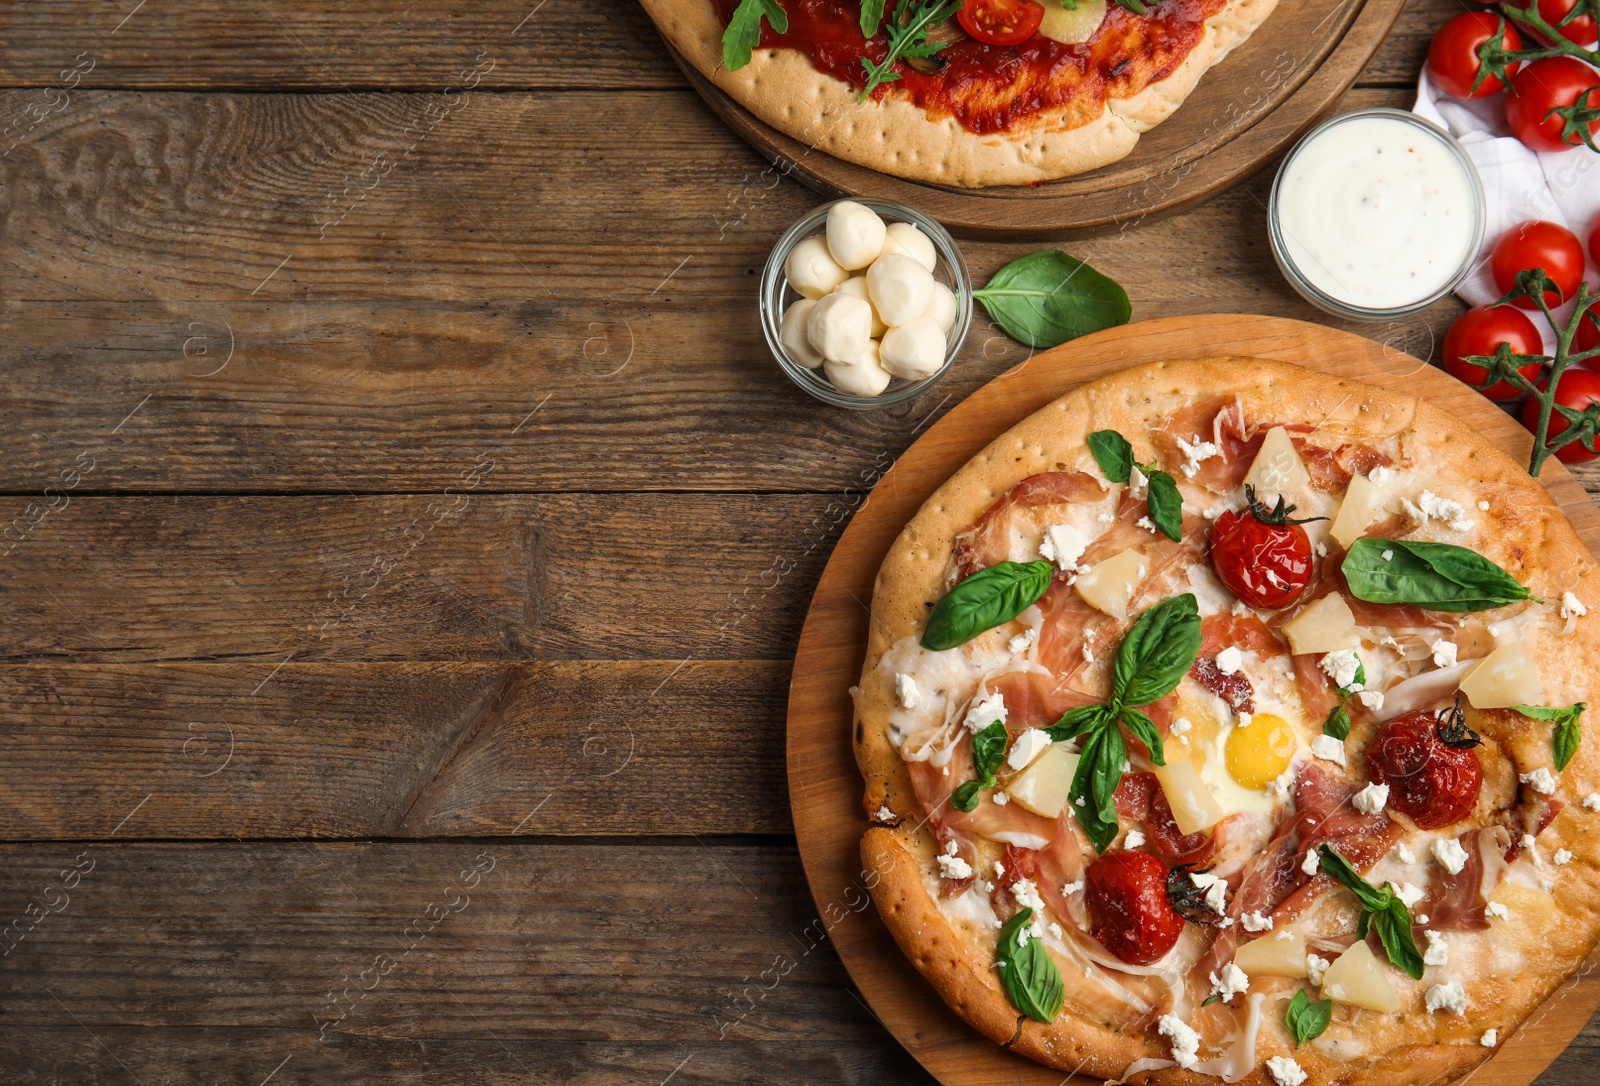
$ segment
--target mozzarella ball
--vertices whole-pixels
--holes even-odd
[[[848,273],[836,263],[830,254],[825,239],[819,235],[802,240],[791,251],[785,263],[785,271],[791,287],[806,298],[815,300],[820,298],[836,288],[848,277]]]
[[[816,301],[807,319],[807,333],[810,344],[827,360],[838,362],[849,362],[859,359],[871,341],[871,307],[867,301],[845,293],[833,292]]]
[[[933,241],[911,223],[898,222],[887,226],[882,252],[908,256],[916,260],[931,273],[937,268],[937,254]]]
[[[950,288],[936,280],[934,284],[934,296],[932,305],[926,315],[937,321],[942,331],[948,335],[956,320],[956,298]]]
[[[866,275],[869,298],[883,321],[890,326],[907,323],[927,313],[933,302],[935,280],[924,266],[910,257],[897,254],[886,254],[871,265]]]
[[[930,316],[892,328],[883,336],[880,347],[880,362],[884,369],[892,375],[912,380],[919,380],[936,372],[945,362],[947,343],[945,335],[935,318]]]
[[[880,365],[878,343],[869,339],[867,347],[855,361],[844,363],[829,360],[824,363],[824,372],[832,384],[841,391],[857,396],[877,396],[885,390],[891,381],[891,375]]]
[[[869,302],[865,276],[853,276],[840,285],[838,292],[850,294]],[[871,336],[875,339],[880,338],[887,329],[886,325],[873,307]]]
[[[846,270],[857,270],[869,266],[882,252],[886,236],[886,228],[879,216],[862,204],[852,201],[841,201],[830,208],[826,220],[826,232],[827,246],[834,261]]]
[[[792,360],[809,369],[816,369],[822,365],[824,357],[809,343],[807,325],[810,312],[816,303],[812,300],[803,298],[791,304],[784,314],[780,326],[780,341]]]

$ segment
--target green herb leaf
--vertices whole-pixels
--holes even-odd
[[[1125,757],[1125,748],[1120,733],[1113,719],[1088,733],[1082,745],[1078,763],[1069,792],[1073,813],[1098,852],[1104,852],[1117,835],[1119,828],[1114,799],[1102,805],[1099,794],[1105,790],[1106,781],[1110,778],[1110,792],[1114,795],[1116,784],[1120,781],[1121,765]]]
[[[1305,1042],[1322,1034],[1330,1024],[1333,1005],[1331,1000],[1311,1001],[1305,989],[1298,989],[1291,1001],[1285,1013],[1285,1023],[1294,1040],[1297,1048]]]
[[[764,17],[774,30],[780,33],[786,32],[788,25],[786,11],[774,0],[741,0],[729,22],[723,36],[723,65],[730,71],[740,69],[750,62],[753,50],[760,43],[761,21]]]
[[[1413,935],[1413,920],[1407,907],[1388,887],[1378,888],[1367,881],[1341,856],[1325,843],[1319,847],[1321,870],[1343,884],[1355,894],[1364,912],[1358,925],[1358,936],[1365,938],[1370,928],[1375,927],[1390,962],[1416,980],[1422,977],[1424,964]]]
[[[1586,707],[1586,703],[1581,702],[1565,707],[1512,706],[1515,711],[1530,718],[1552,723],[1553,727],[1552,737],[1555,766],[1558,772],[1566,767],[1576,753],[1581,741],[1581,715]]]
[[[1116,483],[1128,483],[1133,463],[1133,451],[1129,442],[1118,431],[1107,429],[1092,432],[1087,436],[1086,442],[1097,464],[1108,481]]]
[[[1323,727],[1323,734],[1333,737],[1342,741],[1348,738],[1351,725],[1351,719],[1345,705],[1341,703],[1331,711]]]
[[[1101,726],[1103,718],[1112,715],[1112,710],[1103,705],[1091,704],[1069,710],[1057,723],[1045,729],[1053,742],[1067,741]]]
[[[1347,700],[1357,692],[1365,687],[1366,675],[1364,664],[1360,659],[1358,654],[1358,666],[1350,686],[1337,688],[1340,696]]]
[[[863,36],[870,38],[875,35],[881,23],[885,6],[885,0],[861,0],[860,25]]]
[[[1353,595],[1364,601],[1382,604],[1412,604],[1435,610],[1454,612],[1482,611],[1532,598],[1531,593],[1502,568],[1473,550],[1448,544],[1367,537],[1354,542],[1341,567]],[[1386,550],[1392,554],[1387,561],[1382,556]]]
[[[1319,862],[1321,871],[1339,881],[1355,894],[1366,911],[1373,911],[1385,908],[1392,897],[1392,892],[1374,887],[1343,857],[1328,845],[1324,844],[1319,847]]]
[[[1204,1007],[1208,1006],[1214,1003],[1220,1002],[1221,998],[1220,994],[1212,994],[1202,1002],[1201,1006]]]
[[[1112,705],[1116,708],[1147,705],[1170,693],[1194,664],[1201,642],[1201,624],[1195,597],[1191,592],[1159,602],[1141,614],[1119,646],[1114,663]]]
[[[992,784],[996,773],[1004,757],[1009,736],[1005,724],[996,720],[974,735],[972,739],[973,755],[978,778],[988,786]]]
[[[1039,599],[1049,586],[1055,568],[1051,562],[1041,560],[1027,563],[1002,562],[972,574],[954,587],[933,608],[920,644],[929,651],[941,651],[961,645],[982,633],[1012,619]]]
[[[876,62],[864,56],[861,62],[868,77],[857,101],[864,101],[878,85],[898,80],[902,77],[892,68],[897,61],[910,57],[930,58],[946,47],[946,42],[929,42],[929,35],[933,26],[952,17],[962,7],[962,0],[900,0],[886,24],[889,46],[884,61]],[[861,19],[865,26],[865,12]]]
[[[1146,5],[1139,0],[1116,0],[1117,4],[1135,15],[1144,15],[1146,12]]]
[[[1121,715],[1122,722],[1145,746],[1150,753],[1151,761],[1158,766],[1165,766],[1163,743],[1159,730],[1149,716],[1134,708],[1124,708]]]
[[[955,789],[950,798],[950,805],[955,809],[964,813],[969,813],[974,810],[979,800],[979,793],[984,786],[982,782],[977,780],[972,780],[963,783]]]
[[[1086,334],[1126,323],[1132,311],[1124,288],[1076,258],[1057,250],[1045,250],[1022,257],[1000,269],[983,288],[972,293],[1009,336],[1030,347],[1052,347]]]
[[[1162,470],[1152,470],[1147,473],[1148,482],[1147,501],[1151,522],[1172,541],[1182,541],[1182,499],[1173,476]]]
[[[1038,939],[1028,937],[1025,930],[1032,922],[1032,909],[1025,907],[1011,917],[1001,929],[996,950],[996,963],[1003,986],[1014,1005],[1024,1014],[1038,1021],[1049,1023],[1060,1011],[1064,1002],[1064,985],[1058,969]]]

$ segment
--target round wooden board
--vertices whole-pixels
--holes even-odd
[[[1051,237],[1110,230],[1126,222],[1172,213],[1210,197],[1250,175],[1277,156],[1339,98],[1366,65],[1403,7],[1403,0],[1280,0],[1278,8],[1246,42],[1210,71],[1173,116],[1143,135],[1129,157],[1095,171],[1043,185],[957,189],[903,180],[819,152],[761,122],[673,51],[673,56],[702,97],[743,139],[827,196],[874,196],[913,204],[962,235]]]
[[[1034,357],[976,391],[918,439],[878,482],[843,534],[820,580],[802,631],[790,691],[787,739],[788,780],[795,831],[808,881],[829,935],[860,991],[882,1023],[933,1075],[948,1086],[1059,1086],[1061,1074],[999,1048],[955,1016],[903,956],[866,896],[858,843],[867,826],[849,732],[853,714],[848,690],[858,679],[867,641],[868,613],[876,573],[891,543],[929,495],[994,437],[1079,384],[1140,362],[1224,355],[1245,355],[1286,361],[1426,397],[1525,460],[1531,443],[1527,432],[1477,393],[1428,364],[1351,333],[1291,320],[1241,314],[1150,320],[1098,333]],[[1476,1086],[1521,1086],[1532,1081],[1567,1045],[1600,1006],[1599,950],[1472,1078]],[[1592,550],[1600,550],[1600,512],[1572,476],[1552,458],[1540,478]]]

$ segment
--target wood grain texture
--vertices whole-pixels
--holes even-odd
[[[1238,354],[1287,361],[1425,397],[1517,456],[1525,455],[1532,441],[1519,425],[1475,392],[1427,364],[1370,340],[1305,323],[1244,316],[1216,316],[1159,321],[1107,330],[1040,355],[983,388],[929,429],[885,477],[876,499],[847,527],[818,585],[796,655],[788,718],[789,787],[796,834],[814,898],[820,906],[862,882],[859,840],[866,826],[850,731],[852,710],[848,688],[857,681],[865,649],[874,581],[886,551],[927,496],[996,436],[1073,387],[1138,362]],[[996,1046],[946,1008],[900,951],[874,910],[842,918],[834,944],[869,1003],[889,1030],[944,1084],[965,1086],[1060,1082],[1060,1074]],[[1486,1086],[1520,1086],[1533,1080],[1565,1047],[1600,1006],[1599,949],[1571,984],[1557,990],[1473,1078]],[[1548,462],[1542,480],[1590,548],[1600,547],[1600,509],[1557,462]]]

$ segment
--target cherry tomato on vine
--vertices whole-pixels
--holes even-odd
[[[1390,786],[1389,807],[1406,815],[1421,829],[1436,829],[1458,822],[1469,815],[1476,805],[1482,782],[1482,766],[1473,748],[1481,740],[1466,727],[1457,707],[1438,716],[1426,709],[1405,714],[1386,723],[1376,732],[1367,750],[1368,771],[1373,782]]]
[[[1506,84],[1494,74],[1486,75],[1475,92],[1473,86],[1483,65],[1477,50],[1504,26],[1504,47],[1511,50],[1520,49],[1523,43],[1516,29],[1493,12],[1469,11],[1452,17],[1436,33],[1429,47],[1426,67],[1431,78],[1444,92],[1457,97],[1485,97],[1502,89]],[[1514,62],[1507,67],[1508,73],[1514,73],[1519,65]]]
[[[1538,13],[1550,25],[1557,28],[1561,35],[1576,44],[1588,47],[1596,42],[1597,20],[1592,15],[1584,14],[1577,17],[1565,26],[1557,26],[1577,5],[1576,0],[1539,0]]]
[[[1582,247],[1576,236],[1564,226],[1546,221],[1527,221],[1511,229],[1496,242],[1491,252],[1490,266],[1495,287],[1502,295],[1515,287],[1517,272],[1541,267],[1558,291],[1545,290],[1545,302],[1552,307],[1573,296],[1584,274],[1584,260]],[[1513,303],[1520,308],[1533,311],[1537,306],[1532,297],[1521,297]]]
[[[1478,385],[1488,378],[1488,369],[1462,360],[1465,355],[1490,356],[1496,354],[1501,343],[1509,344],[1512,354],[1542,355],[1543,351],[1541,336],[1530,318],[1515,307],[1487,305],[1470,308],[1458,318],[1446,333],[1443,344],[1443,365],[1448,373],[1467,384]],[[1492,401],[1512,400],[1523,393],[1508,381],[1500,380],[1481,393]],[[1538,362],[1519,367],[1517,371],[1530,380],[1536,378],[1542,366]]]
[[[1588,309],[1580,322],[1572,344],[1573,350],[1580,353],[1600,347],[1600,302],[1596,302]],[[1580,364],[1592,369],[1600,370],[1600,355],[1582,361]]]
[[[1089,865],[1085,874],[1085,902],[1092,936],[1121,961],[1146,966],[1164,957],[1176,943],[1183,930],[1184,920],[1173,908],[1167,896],[1168,867],[1157,857],[1141,851],[1116,850],[1103,854]]]
[[[1600,373],[1580,368],[1571,368],[1562,374],[1555,391],[1555,403],[1582,412],[1590,403],[1600,403]],[[1579,463],[1594,459],[1597,454],[1588,450],[1577,440],[1560,448],[1555,454],[1564,464]],[[1530,396],[1523,405],[1522,418],[1524,426],[1531,432],[1536,432],[1539,409],[1539,400]],[[1556,437],[1570,427],[1567,419],[1558,412],[1552,411],[1546,439]],[[1541,391],[1547,386],[1547,382],[1540,382]]]
[[[960,25],[970,36],[983,43],[999,46],[1017,45],[1031,37],[1040,25],[1045,13],[1042,5],[1034,0],[965,0],[957,15]]]
[[[1312,548],[1302,522],[1288,518],[1293,510],[1280,495],[1276,508],[1269,510],[1257,500],[1254,487],[1246,485],[1247,509],[1244,513],[1231,510],[1218,517],[1212,529],[1211,554],[1214,569],[1223,583],[1246,603],[1257,608],[1278,609],[1292,604],[1304,591],[1312,576]]]
[[[1556,56],[1533,61],[1523,66],[1512,78],[1511,93],[1506,100],[1506,116],[1509,127],[1521,142],[1535,151],[1562,151],[1584,143],[1575,130],[1570,137],[1564,136],[1566,120],[1553,110],[1579,105],[1590,108],[1600,108],[1600,73],[1574,57]],[[1591,138],[1600,128],[1600,118],[1586,122]]]

